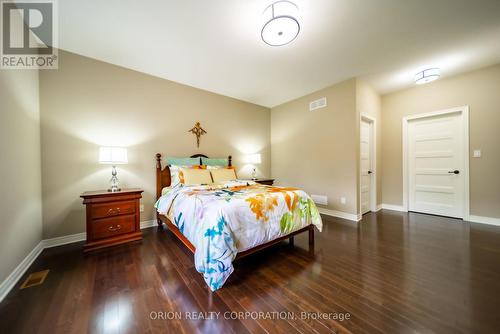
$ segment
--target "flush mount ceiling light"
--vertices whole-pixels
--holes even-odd
[[[435,80],[439,79],[440,75],[440,69],[438,68],[429,68],[419,72],[415,75],[415,83],[419,85],[422,84],[428,83]]]
[[[267,44],[271,46],[282,46],[290,43],[298,36],[300,29],[300,25],[295,15],[298,13],[298,9],[297,5],[290,1],[282,0],[273,3],[266,8],[263,13],[266,17],[266,22],[263,27],[261,33],[262,40]]]

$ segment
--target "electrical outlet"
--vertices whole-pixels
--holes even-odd
[[[140,206],[140,212],[144,212],[144,206],[142,203]]]
[[[341,204],[346,204],[346,198],[345,197],[341,197],[340,200]]]
[[[480,158],[481,156],[481,150],[479,149],[477,149],[473,151],[473,157],[476,158]]]

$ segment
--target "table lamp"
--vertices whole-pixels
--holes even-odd
[[[112,176],[110,180],[111,187],[107,190],[111,192],[116,192],[121,190],[119,187],[119,182],[117,177],[116,164],[128,164],[127,152],[126,148],[120,147],[100,147],[99,156],[99,163],[104,164],[112,164]]]
[[[261,154],[249,154],[251,155],[247,155],[245,159],[246,163],[253,165],[260,164],[261,162]],[[256,174],[256,169],[254,165],[252,172],[252,180],[256,180],[257,179]]]

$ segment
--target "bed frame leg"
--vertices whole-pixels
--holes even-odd
[[[157,215],[157,220],[158,228],[161,229],[162,227],[163,222],[161,220],[158,214]]]
[[[289,246],[293,248],[294,246],[294,237],[293,236],[289,238]]]
[[[314,225],[310,225],[309,230],[309,250],[311,254],[314,254]]]

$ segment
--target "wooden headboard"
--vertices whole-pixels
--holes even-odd
[[[161,192],[163,188],[171,185],[171,175],[169,165],[166,164],[164,169],[163,167],[162,169],[161,160],[162,157],[160,153],[157,153],[156,156],[156,198],[161,197]],[[195,154],[189,158],[200,158],[200,166],[201,164],[201,157],[208,158],[208,156],[201,154]],[[232,166],[232,156],[228,156],[228,166]]]

